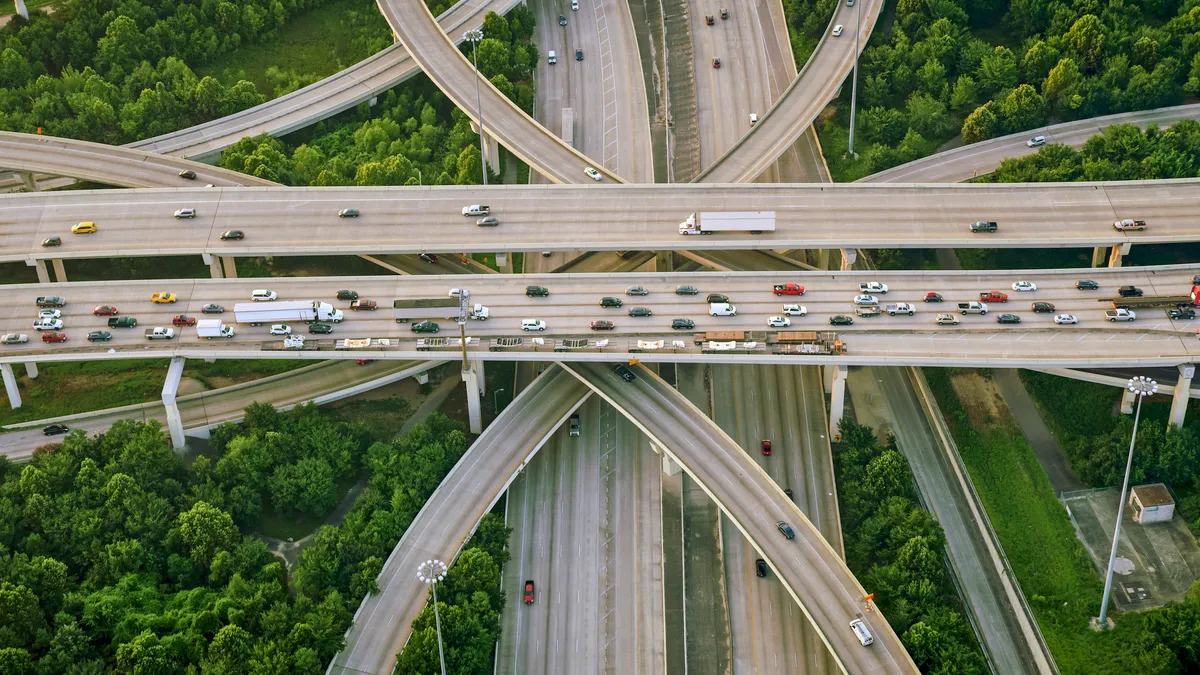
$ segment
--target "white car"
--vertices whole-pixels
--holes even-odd
[[[277,299],[277,293],[273,291],[265,289],[257,289],[252,291],[251,297],[253,301],[273,301]]]
[[[757,113],[749,113],[750,126],[755,126],[758,120],[758,116]]]
[[[524,319],[522,322],[521,327],[523,331],[544,331],[546,328],[546,324],[544,320],[532,319]]]
[[[1055,324],[1066,325],[1071,325],[1078,324],[1078,320],[1076,316],[1071,314],[1059,314],[1054,317]]]
[[[1036,291],[1037,287],[1035,283],[1027,281],[1018,281],[1013,283],[1011,287],[1013,291],[1022,292],[1029,292]]]
[[[785,304],[782,308],[784,315],[793,316],[806,316],[807,310],[805,306],[797,304]]]
[[[39,319],[48,320],[52,320],[61,318],[61,311],[57,309],[44,309],[39,312]]]
[[[174,211],[174,217],[178,219],[188,219],[193,218],[197,215],[195,209],[191,208],[182,208]]]
[[[62,321],[58,319],[38,319],[33,324],[33,328],[39,331],[50,330],[54,330],[56,331],[62,329],[63,325]]]
[[[768,319],[768,323],[769,327],[782,328],[790,327],[791,323],[790,317],[782,316],[773,316]]]
[[[0,344],[23,344],[29,341],[29,336],[25,334],[9,333],[11,334],[6,334],[0,337]]]
[[[1046,142],[1046,138],[1043,136],[1036,136],[1027,141],[1027,146],[1031,148],[1043,146]]]
[[[832,33],[833,37],[840,37],[843,31],[843,24],[839,24],[834,27]]]
[[[287,336],[292,334],[292,328],[285,324],[273,324],[270,329],[270,335]]]
[[[589,166],[584,169],[584,173],[590,178],[595,181],[602,181],[602,175],[594,168]]]
[[[860,283],[860,292],[865,294],[872,293],[887,294],[889,289],[887,285],[880,282],[873,281],[871,282]]]
[[[853,301],[856,306],[874,306],[878,305],[878,298],[872,295],[863,294],[855,296]]]

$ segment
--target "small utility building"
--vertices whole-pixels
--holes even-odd
[[[1161,483],[1136,486],[1132,489],[1129,499],[1129,505],[1133,510],[1133,521],[1139,523],[1165,522],[1173,519],[1174,501],[1165,485]]]

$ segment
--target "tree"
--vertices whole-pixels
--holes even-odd
[[[963,142],[967,144],[974,143],[994,137],[1000,128],[1000,122],[994,110],[994,102],[989,102],[975,109],[965,120],[961,131]]]
[[[940,100],[924,93],[916,93],[909,98],[906,104],[909,126],[924,136],[937,138],[948,132],[952,127],[952,123],[947,113],[945,104]]]
[[[236,625],[225,625],[218,632],[208,647],[208,653],[202,668],[202,673],[225,674],[234,674],[246,672],[246,665],[250,661],[253,639],[251,635],[244,629]]]
[[[180,535],[193,561],[203,566],[207,566],[219,551],[226,550],[233,547],[238,541],[239,533],[229,514],[204,502],[197,502],[191,509],[180,514],[178,519]]]
[[[992,51],[983,57],[975,75],[980,90],[984,96],[990,97],[1015,86],[1018,82],[1018,68],[1014,57],[1011,51],[1004,47],[995,47]]]
[[[886,145],[894,145],[904,136],[908,123],[904,114],[899,110],[877,106],[862,111],[859,116],[863,135],[868,142],[878,143]]]
[[[507,44],[511,42],[512,38],[508,21],[507,19],[493,11],[490,11],[485,15],[482,29],[484,36],[495,39]]]
[[[1072,51],[1087,72],[1094,72],[1101,62],[1103,55],[1105,40],[1104,26],[1094,14],[1086,14],[1078,19],[1071,27],[1063,37],[1064,44]]]
[[[1046,100],[1028,84],[1023,84],[1012,90],[1000,105],[1000,117],[1004,128],[1010,132],[1020,131],[1040,126],[1045,123],[1048,106]]]
[[[1078,67],[1072,59],[1064,58],[1053,68],[1049,72],[1042,84],[1042,95],[1059,111],[1076,110],[1082,103],[1084,98],[1078,93],[1082,77]]]
[[[508,45],[495,38],[486,37],[477,45],[478,66],[481,78],[488,79],[499,74],[508,75],[511,61],[511,54]]]
[[[277,513],[286,514],[296,511],[315,516],[325,516],[337,503],[337,488],[333,470],[324,459],[314,458],[304,458],[293,464],[281,466],[273,474],[268,482],[273,507]]]
[[[960,113],[973,109],[977,106],[979,98],[979,93],[975,80],[968,75],[961,75],[956,81],[950,97],[950,105],[953,110]]]

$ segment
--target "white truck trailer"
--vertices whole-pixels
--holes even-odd
[[[218,319],[206,319],[197,321],[196,326],[197,335],[206,339],[227,338],[232,338],[236,335],[233,327],[224,324],[222,320]]]
[[[765,232],[774,232],[776,228],[776,213],[772,211],[747,211],[745,212],[699,212],[689,215],[687,219],[679,224],[679,231],[680,235],[712,234],[716,232],[748,232],[752,234],[759,234]]]
[[[275,323],[327,321],[340,324],[344,317],[342,310],[334,308],[331,304],[317,301],[285,301],[266,303],[237,303],[234,308],[235,322],[258,326]]]

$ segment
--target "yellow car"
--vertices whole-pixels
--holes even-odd
[[[152,303],[160,304],[175,303],[177,299],[175,294],[168,292],[160,292],[152,295],[151,299]]]
[[[97,231],[97,225],[93,222],[80,222],[71,228],[72,233],[76,234],[93,233]]]

